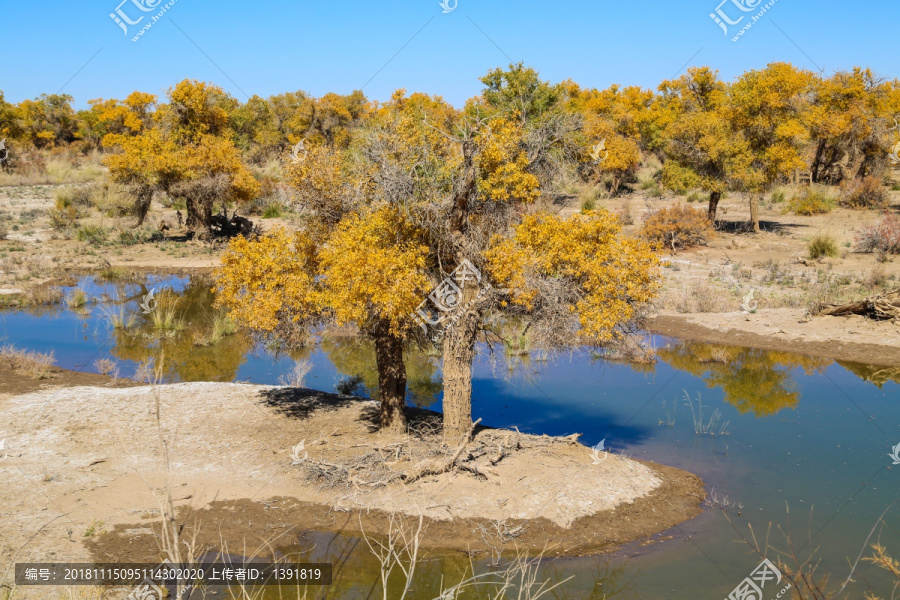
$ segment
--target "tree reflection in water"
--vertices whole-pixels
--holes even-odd
[[[757,416],[771,416],[786,408],[796,409],[800,396],[799,389],[791,374],[792,369],[801,368],[808,374],[825,371],[823,370],[834,361],[790,353],[686,341],[658,350],[658,356],[673,367],[703,379],[708,387],[723,389],[725,400],[736,407],[742,414],[751,412]]]
[[[334,336],[324,335],[320,342],[320,347],[338,371],[346,375],[360,377],[370,397],[376,397],[378,388],[378,374],[376,368],[374,342],[366,338],[347,336]],[[407,378],[407,399],[416,406],[423,407],[432,405],[437,399],[442,387],[442,379],[438,373],[438,363],[436,358],[410,347],[404,353]]]
[[[236,330],[226,317],[224,310],[213,308],[213,296],[207,278],[195,277],[182,293],[166,289],[155,292],[155,309],[148,313],[139,309],[128,314],[121,325],[115,328],[115,343],[110,354],[120,359],[142,363],[154,362],[165,356],[162,377],[164,381],[233,381],[253,346],[253,342],[248,335]]]

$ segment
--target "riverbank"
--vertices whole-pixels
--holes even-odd
[[[664,311],[650,319],[645,324],[647,331],[686,340],[798,353],[811,356],[872,365],[900,366],[900,325],[887,321],[879,322],[860,316],[808,316],[805,309],[781,308],[777,309],[765,309],[752,313],[741,312],[681,314],[673,311]]]
[[[306,530],[375,535],[387,533],[392,515],[425,522],[422,548],[470,552],[475,557],[515,547],[557,556],[596,553],[658,534],[700,513],[705,493],[700,478],[681,470],[591,450],[569,438],[553,438],[487,428],[476,429],[456,468],[412,479],[409,475],[454,453],[455,448],[440,447],[436,413],[410,408],[410,435],[389,438],[374,431],[375,402],[294,388],[222,383],[188,383],[160,386],[108,387],[76,385],[78,374],[35,383],[31,391],[0,392],[0,412],[8,457],[0,466],[6,483],[0,490],[0,573],[13,561],[150,561],[159,558],[159,511],[170,493],[186,538],[205,549],[226,544],[231,548],[290,546]],[[326,473],[332,465],[343,465],[349,472]],[[385,484],[370,481],[376,472]]]

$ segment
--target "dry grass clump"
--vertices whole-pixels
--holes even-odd
[[[670,208],[664,208],[646,215],[640,234],[657,249],[667,248],[673,251],[706,244],[715,234],[714,230],[705,211],[694,209],[680,204]]]
[[[288,374],[279,378],[280,384],[291,387],[300,388],[305,387],[305,380],[307,376],[312,369],[313,365],[308,359],[303,359],[295,362],[294,366]]]
[[[818,259],[826,257],[834,258],[840,254],[836,240],[832,235],[825,233],[818,233],[808,242],[807,247],[810,259]]]
[[[853,179],[843,182],[840,187],[841,191],[840,202],[847,207],[858,209],[879,208],[886,208],[889,204],[889,197],[881,180],[873,175],[860,179]]]
[[[729,302],[726,298],[726,294],[721,289],[717,288],[704,279],[699,279],[683,285],[680,296],[676,298],[675,309],[682,313],[706,313],[723,312],[729,309]]]
[[[35,379],[46,379],[51,377],[50,369],[55,361],[54,356],[52,351],[46,354],[19,349],[10,344],[0,347],[0,359],[11,367],[13,371],[25,374]]]
[[[118,379],[119,371],[117,363],[110,359],[105,358],[103,359],[99,359],[95,361],[94,366],[100,374],[110,376],[114,379]]]

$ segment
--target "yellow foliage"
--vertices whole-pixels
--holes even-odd
[[[590,341],[603,342],[618,336],[617,327],[631,319],[639,306],[653,298],[658,290],[658,259],[645,242],[622,235],[618,219],[606,210],[578,214],[567,221],[546,213],[526,216],[516,228],[512,238],[497,237],[485,255],[487,268],[500,287],[509,288],[514,303],[531,310],[539,293],[537,281],[541,279],[560,279],[574,284],[580,289],[580,298],[568,307],[577,317],[581,327],[579,334]]]
[[[168,127],[176,138],[188,142],[197,141],[205,134],[222,135],[227,133],[229,122],[228,112],[222,105],[228,102],[227,94],[216,85],[185,79],[169,91],[169,103],[160,107],[157,117]]]
[[[428,290],[429,282],[423,274],[429,249],[420,243],[422,233],[410,225],[396,208],[383,206],[365,214],[351,214],[343,220],[329,237],[320,252],[323,278],[323,287],[319,302],[329,308],[339,324],[353,323],[364,326],[373,318],[389,322],[392,333],[399,336],[411,320],[410,316],[421,302]]]
[[[295,321],[314,318],[321,312],[315,279],[319,266],[315,246],[308,236],[299,231],[292,236],[283,229],[277,229],[256,240],[249,240],[241,236],[232,240],[222,258],[222,266],[215,273],[216,306],[226,306],[229,310],[229,316],[248,328],[265,332],[273,332],[281,321]]]
[[[401,337],[405,329],[413,324],[411,316],[427,291],[429,282],[423,273],[428,249],[417,240],[422,236],[395,208],[383,206],[363,214],[349,214],[320,242],[307,232],[297,232],[292,236],[280,228],[256,240],[235,238],[222,258],[222,267],[216,271],[217,305],[227,307],[231,318],[249,328],[270,333],[284,323],[311,322],[325,315],[333,316],[339,324],[354,324],[364,330],[375,321],[389,323],[392,334]]]
[[[495,201],[505,201],[516,200],[524,202],[532,202],[540,196],[540,185],[536,176],[528,171],[528,158],[521,144],[523,132],[521,123],[501,118],[492,119],[487,130],[479,139],[480,150],[477,156],[477,164],[480,175],[478,183],[478,191],[487,199]]]
[[[645,239],[657,250],[669,249],[673,250],[687,248],[704,244],[716,234],[705,211],[697,210],[681,204],[668,208],[664,208],[649,214],[645,220],[641,230],[641,236]]]
[[[311,147],[305,147],[302,160],[288,162],[284,167],[285,177],[298,193],[298,200],[315,211],[321,222],[332,224],[339,221],[343,212],[342,195],[347,183],[347,177],[342,171],[343,156],[341,151],[325,145],[315,145]]]

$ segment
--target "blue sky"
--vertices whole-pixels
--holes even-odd
[[[247,94],[267,95],[301,89],[318,96],[330,91],[345,93],[362,87],[369,98],[386,99],[397,87],[440,95],[457,106],[481,90],[479,78],[491,68],[522,60],[553,82],[570,78],[584,86],[602,88],[614,83],[655,88],[659,81],[676,75],[685,64],[712,66],[726,79],[778,59],[829,73],[857,65],[868,66],[885,78],[900,77],[900,54],[897,49],[900,3],[886,0],[856,4],[831,0],[818,1],[780,0],[735,44],[709,17],[721,0],[695,0],[626,2],[558,0],[552,2],[459,0],[456,9],[444,15],[438,0],[296,0],[291,2],[178,0],[136,43],[130,39],[149,19],[130,27],[128,37],[109,16],[122,0],[37,0],[23,1],[0,0],[0,22],[4,51],[0,66],[0,87],[9,102],[60,91],[73,95],[77,107],[84,107],[90,98],[122,98],[135,89],[161,95],[184,77],[214,82],[243,101]],[[169,0],[127,0],[121,9],[131,20],[158,12],[140,12],[132,2],[164,5]],[[721,9],[732,19],[748,14],[741,24],[730,28],[735,33],[754,13],[742,13],[732,2],[757,3],[761,0],[727,0]]]

